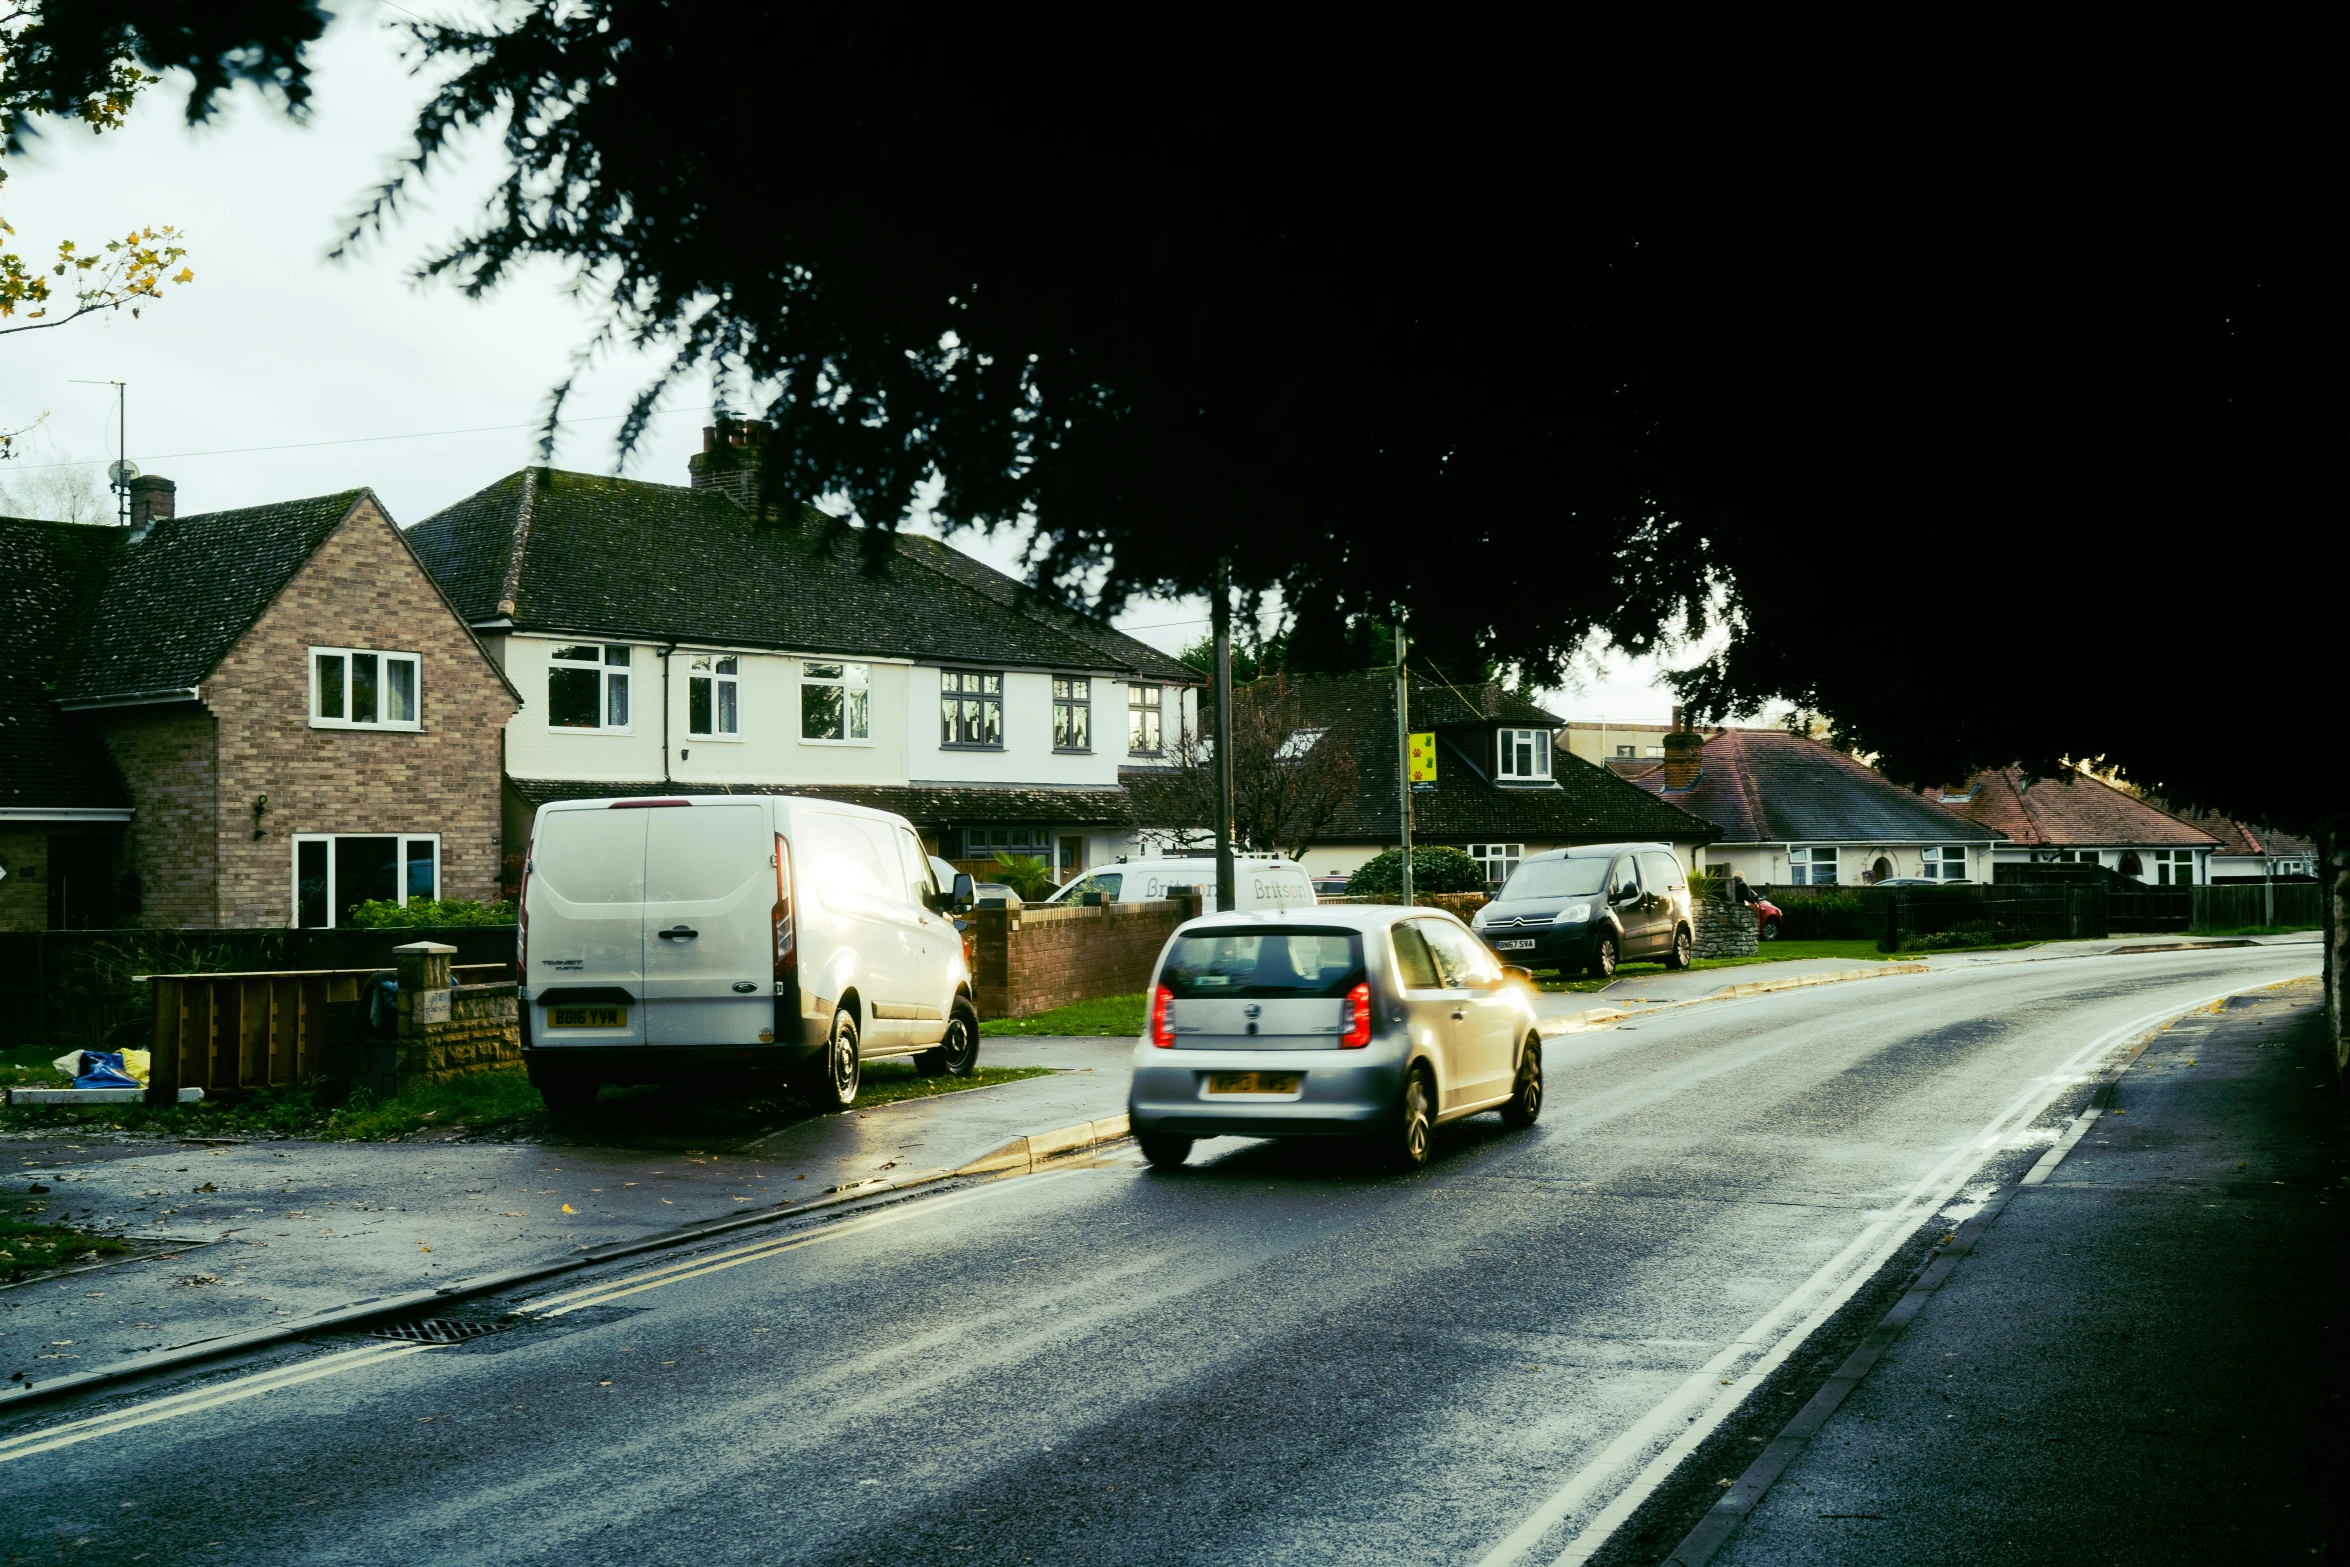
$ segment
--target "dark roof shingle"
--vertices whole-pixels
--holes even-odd
[[[1847,754],[1805,736],[1774,729],[1726,729],[1709,736],[1700,753],[1701,774],[1693,789],[1666,793],[1661,766],[1639,776],[1636,786],[1673,802],[1717,825],[1727,843],[1827,842],[1958,843],[1995,841],[2002,833],[1905,789]]]
[[[124,531],[118,527],[0,518],[0,807],[12,809],[125,809],[130,800],[103,747],[70,716],[59,712],[52,698],[67,658],[123,546]]]

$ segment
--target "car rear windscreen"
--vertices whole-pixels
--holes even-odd
[[[1341,998],[1365,976],[1360,933],[1345,929],[1245,929],[1222,931],[1211,929],[1186,934],[1176,941],[1161,972],[1161,982],[1177,997],[1253,999]]]
[[[1502,901],[1552,897],[1590,896],[1597,893],[1604,887],[1611,860],[1607,855],[1524,862],[1510,877],[1501,894]]]

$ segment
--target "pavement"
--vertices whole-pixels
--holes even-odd
[[[380,1143],[256,1139],[215,1146],[125,1136],[65,1138],[47,1131],[0,1136],[0,1211],[135,1237],[139,1256],[0,1289],[0,1374],[57,1375],[446,1283],[619,1240],[814,1196],[830,1188],[934,1167],[956,1168],[1016,1137],[1124,1112],[1128,1040],[1031,1036],[985,1042],[988,1065],[1050,1065],[1054,1075],[812,1119],[722,1150],[634,1150],[529,1142],[414,1140]]]
[[[1884,1562],[2246,1563],[2336,1557],[2350,1542],[2339,1505],[2349,1373],[2343,1353],[2350,1158],[2314,984],[2242,996],[2166,1030],[2103,1096],[2102,1114],[2045,1183],[2019,1188],[1906,1329],[1712,1560],[1727,1567]]]
[[[1653,1562],[1819,1386],[1955,1228],[1986,1211],[2088,1108],[2099,1072],[2165,1020],[2232,993],[2256,994],[2314,973],[2319,954],[2301,946],[1983,966],[1669,1008],[1549,1043],[1543,1119],[1520,1133],[1485,1115],[1439,1129],[1435,1162],[1413,1176],[1371,1174],[1333,1146],[1216,1140],[1169,1173],[1118,1149],[1008,1180],[966,1181],[574,1274],[450,1313],[486,1333],[441,1346],[345,1335],[0,1416],[0,1557],[330,1563],[442,1557],[527,1563],[1388,1563]],[[2278,1253],[2233,1296],[2188,1303],[2203,1332],[2270,1335],[2260,1284],[2299,1254]],[[2033,1443],[2054,1488],[2079,1453]],[[2058,1372],[2029,1358],[2006,1372],[2023,1388]],[[1945,1452],[1950,1497],[1978,1455]],[[1872,1559],[1909,1559],[1923,1521]]]

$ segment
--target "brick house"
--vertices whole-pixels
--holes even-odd
[[[4,787],[27,810],[103,812],[75,836],[106,841],[109,899],[39,923],[15,903],[0,907],[10,929],[42,923],[210,928],[338,925],[361,899],[492,898],[498,890],[500,737],[519,700],[371,492],[364,490],[236,510],[176,517],[170,480],[138,480],[130,529],[8,522],[0,536],[14,553],[44,558],[58,605],[43,629],[57,654],[40,701],[19,669],[0,708],[72,765],[48,800],[33,800],[12,754]]]

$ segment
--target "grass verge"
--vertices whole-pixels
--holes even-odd
[[[1065,1035],[1140,1035],[1145,1023],[1144,998],[1140,992],[1077,1003],[1020,1018],[994,1019],[981,1023],[982,1036]]]
[[[730,1093],[710,1084],[607,1087],[589,1115],[559,1128],[552,1124],[541,1098],[518,1065],[417,1087],[395,1100],[377,1101],[361,1092],[339,1105],[320,1104],[315,1085],[305,1084],[190,1105],[21,1106],[0,1111],[0,1127],[16,1130],[103,1128],[178,1137],[288,1136],[325,1141],[382,1141],[463,1136],[499,1139],[534,1137],[615,1146],[701,1145],[766,1134],[818,1113],[799,1095],[779,1084],[748,1081]],[[860,1108],[984,1087],[1049,1073],[1045,1067],[983,1067],[969,1077],[922,1077],[905,1060],[869,1063],[857,1103]]]
[[[0,1282],[12,1282],[20,1278],[82,1260],[123,1253],[127,1249],[119,1239],[63,1226],[0,1219]]]

